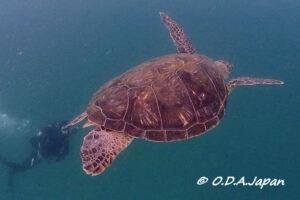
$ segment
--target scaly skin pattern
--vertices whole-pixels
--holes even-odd
[[[83,170],[88,174],[90,174],[94,176],[99,174],[103,172],[114,160],[119,153],[131,143],[132,137],[128,136],[123,133],[117,132],[108,132],[99,128],[95,128],[97,129],[92,130],[89,134],[84,137],[84,141],[80,151],[83,166]]]
[[[169,31],[170,37],[171,37],[176,48],[179,54],[180,53],[186,53],[193,54],[197,52],[188,39],[185,33],[181,27],[170,17],[169,16],[162,12],[159,13],[162,21]]]
[[[174,54],[153,59],[141,64],[109,82],[97,91],[94,95],[87,108],[88,120],[98,126],[106,129],[124,133],[137,138],[142,138],[153,141],[169,141],[182,140],[197,136],[215,127],[223,117],[228,95],[228,90],[224,78],[216,69],[214,61],[204,55],[196,54]]]
[[[268,85],[276,84],[280,85],[285,83],[284,82],[280,80],[268,79],[259,78],[245,77],[239,77],[237,78],[231,79],[227,84],[229,89],[230,89],[234,87],[245,86],[250,86],[259,84],[263,84]]]

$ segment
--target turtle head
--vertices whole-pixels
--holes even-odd
[[[219,61],[215,61],[216,67],[218,71],[222,74],[225,79],[226,79],[232,70],[233,68],[233,64],[230,63],[230,62],[223,60],[217,60]]]

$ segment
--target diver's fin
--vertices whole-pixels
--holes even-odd
[[[87,117],[87,113],[85,112],[84,112],[78,116],[70,122],[64,126],[63,125],[61,129],[63,130],[80,122],[86,118]]]
[[[182,28],[170,17],[164,13],[163,12],[159,12],[161,19],[164,24],[168,29],[171,37],[177,49],[178,53],[183,53],[194,54],[196,51],[188,39]]]
[[[10,190],[10,192],[14,193],[14,183],[13,179],[15,174],[15,171],[14,170],[10,170],[9,173],[8,181],[8,185]]]
[[[80,151],[83,166],[83,170],[88,174],[92,174],[94,176],[99,174],[103,172],[114,160],[118,154],[130,144],[133,139],[132,137],[127,135],[123,133],[111,131],[101,130],[100,128],[96,128],[90,132],[84,138],[83,144]]]
[[[260,84],[265,84],[269,85],[272,84],[284,84],[284,82],[280,80],[266,79],[259,78],[243,77],[238,77],[240,78],[235,78],[230,80],[227,84],[228,88],[230,89],[234,87],[244,86],[248,86]]]
[[[24,167],[20,164],[13,162],[8,161],[8,160],[0,155],[0,163],[4,165],[5,165],[13,170],[17,171],[18,170],[20,171],[24,169]]]
[[[13,178],[17,171],[18,172],[25,171],[27,168],[20,164],[12,162],[9,161],[0,155],[0,163],[4,165],[5,165],[10,168],[8,176],[8,185],[11,192],[14,192],[14,185]]]

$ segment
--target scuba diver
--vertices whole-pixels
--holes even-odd
[[[14,175],[18,172],[23,172],[27,170],[31,169],[43,161],[54,157],[58,161],[62,160],[68,154],[69,150],[69,137],[77,132],[78,127],[66,129],[62,131],[61,128],[64,125],[69,121],[60,121],[62,122],[57,122],[50,124],[46,127],[41,130],[34,136],[29,140],[33,148],[31,152],[21,164],[9,161],[5,158],[0,155],[0,162],[10,168],[8,184],[11,191],[14,192],[14,188],[13,179]]]

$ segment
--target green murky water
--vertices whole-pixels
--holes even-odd
[[[170,143],[152,143],[141,140],[135,140],[102,175],[94,177],[88,176],[82,171],[79,151],[83,137],[89,130],[82,130],[71,138],[69,153],[62,162],[47,161],[24,173],[19,173],[14,177],[15,192],[11,193],[7,184],[8,170],[6,166],[0,165],[0,199],[44,199],[123,199],[295,199],[299,198],[299,141],[300,63],[299,52],[300,2],[295,0],[281,1],[252,1],[226,0],[210,1],[186,0],[150,1],[142,0],[106,1],[102,0],[46,1],[6,1],[0,0],[0,154],[8,158],[12,161],[21,162],[32,149],[28,141],[40,128],[55,120],[70,119],[83,111],[92,95],[100,86],[117,75],[148,59],[176,52],[166,29],[160,21],[158,12],[163,11],[173,17],[185,30],[198,52],[202,53],[214,59],[227,59],[236,66],[229,77],[247,76],[271,78],[284,80],[286,84],[282,86],[259,86],[235,89],[229,98],[225,117],[217,128],[202,136],[187,141]],[[252,186],[212,186],[211,181],[218,176],[234,176],[238,179],[244,176],[249,182],[255,177],[285,179],[285,186],[259,188]],[[209,182],[200,186],[196,184],[198,179],[203,176],[209,177]]]

